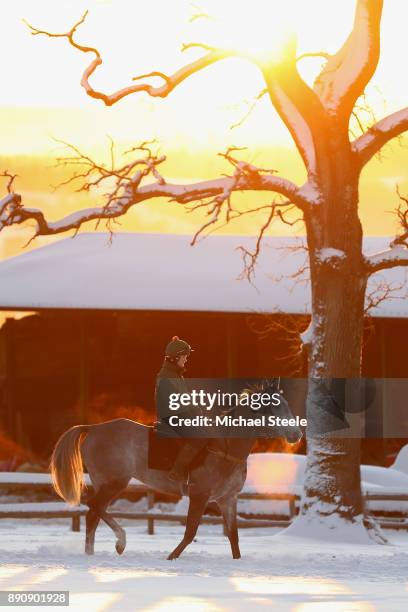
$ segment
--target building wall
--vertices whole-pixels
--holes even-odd
[[[165,344],[174,334],[187,339],[195,350],[189,362],[187,376],[208,378],[276,376],[306,376],[305,356],[294,356],[300,347],[295,334],[287,334],[285,324],[291,331],[306,321],[296,317],[199,313],[155,312],[118,312],[100,311],[84,312],[53,312],[31,315],[19,320],[8,319],[0,330],[0,427],[21,444],[44,456],[49,454],[59,434],[68,427],[79,422],[107,420],[121,415],[146,421],[154,421],[154,392],[155,376],[161,365]],[[408,321],[377,319],[367,328],[363,364],[363,375],[375,377],[398,377],[407,376],[405,339],[408,331]]]

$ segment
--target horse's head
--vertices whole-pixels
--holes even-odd
[[[296,418],[295,417],[286,399],[283,395],[280,389],[280,379],[275,378],[264,380],[262,384],[262,393],[267,393],[272,396],[274,394],[279,394],[280,402],[278,405],[271,405],[265,409],[273,416],[288,420]],[[303,436],[301,428],[295,425],[286,425],[278,424],[275,429],[278,435],[286,439],[289,444],[294,444],[300,441]]]

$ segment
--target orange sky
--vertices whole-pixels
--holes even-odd
[[[230,126],[244,115],[249,103],[262,87],[262,81],[255,67],[243,60],[230,60],[214,66],[188,80],[165,100],[151,99],[144,94],[130,97],[109,108],[85,95],[79,84],[81,73],[89,59],[68,46],[66,41],[31,36],[21,19],[25,18],[36,26],[54,31],[64,31],[77,20],[85,8],[90,8],[90,14],[78,37],[80,41],[99,47],[106,61],[92,82],[108,92],[128,84],[132,76],[151,70],[172,71],[192,57],[179,54],[180,43],[195,40],[219,41],[220,34],[231,44],[259,51],[267,41],[279,41],[287,31],[296,31],[300,51],[334,51],[345,37],[352,20],[354,0],[308,0],[254,0],[250,3],[239,0],[203,0],[201,4],[219,17],[219,22],[188,21],[192,6],[186,0],[152,0],[148,2],[114,0],[13,0],[3,9],[0,38],[1,56],[8,59],[2,67],[2,95],[0,99],[0,166],[19,173],[17,186],[27,205],[43,208],[50,217],[56,218],[80,206],[88,206],[98,201],[98,195],[84,197],[66,189],[53,193],[49,186],[61,179],[61,172],[51,168],[55,156],[62,153],[51,137],[68,140],[101,159],[108,153],[108,133],[122,150],[144,139],[156,137],[169,159],[162,168],[166,177],[181,181],[213,177],[228,170],[216,153],[229,145],[248,146],[248,159],[267,167],[277,168],[281,174],[299,182],[304,178],[303,169],[287,132],[265,97],[244,124],[231,131]],[[407,84],[401,65],[407,56],[406,21],[408,8],[406,0],[385,0],[382,34],[382,60],[367,96],[378,118],[407,104]],[[408,190],[406,175],[408,151],[396,144],[386,150],[382,164],[375,160],[367,167],[361,182],[361,214],[366,234],[389,234],[394,232],[395,222],[389,211],[396,206],[395,183]],[[160,201],[143,204],[122,219],[122,230],[193,233],[200,223],[200,217],[186,214],[181,207]],[[0,258],[18,252],[30,233],[28,228],[7,229],[0,237]],[[221,232],[255,233],[261,221],[259,217],[235,223]],[[306,60],[303,65],[305,78],[311,79],[320,62]],[[293,232],[278,222],[271,231],[276,234]]]

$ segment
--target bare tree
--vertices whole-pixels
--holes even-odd
[[[278,197],[268,206],[266,221],[260,232],[260,240],[274,217],[286,220],[285,211],[294,207],[300,212],[306,228],[312,297],[312,314],[310,328],[302,337],[309,347],[309,380],[361,376],[362,337],[367,279],[375,272],[396,266],[408,266],[408,203],[402,199],[398,212],[402,230],[384,252],[366,256],[362,249],[363,232],[359,217],[359,181],[362,168],[391,140],[408,129],[408,107],[396,112],[371,125],[362,135],[351,140],[349,125],[357,105],[376,69],[380,53],[380,26],[383,0],[356,0],[354,24],[342,47],[334,55],[312,54],[323,58],[324,64],[313,85],[309,86],[299,73],[295,42],[290,42],[280,60],[246,56],[261,72],[270,101],[289,130],[307,171],[307,182],[300,186],[288,179],[278,176],[275,170],[260,168],[237,158],[237,151],[231,149],[224,155],[232,167],[231,175],[191,184],[177,185],[169,183],[159,174],[158,166],[165,158],[153,154],[146,144],[133,152],[139,156],[124,166],[105,168],[75,150],[64,162],[75,164],[82,161],[82,172],[76,175],[86,190],[108,178],[115,180],[115,187],[103,206],[79,211],[56,221],[48,221],[40,210],[24,207],[20,196],[11,191],[0,203],[0,227],[35,220],[35,236],[54,234],[77,228],[89,220],[112,220],[123,215],[133,206],[156,197],[168,197],[171,201],[206,209],[208,220],[198,233],[223,220],[227,221],[241,213],[235,209],[232,200],[234,192],[261,191],[274,193]],[[326,515],[335,515],[339,520],[363,526],[363,510],[360,486],[359,439],[339,439],[326,435],[312,435],[308,441],[308,460],[301,520],[325,525]],[[54,34],[31,27],[33,34],[66,39],[74,48],[93,57],[82,76],[81,83],[87,95],[111,106],[127,96],[144,92],[150,96],[165,98],[188,77],[219,61],[244,54],[233,50],[213,48],[197,43],[185,45],[185,49],[198,46],[204,55],[169,75],[156,71],[136,77],[133,84],[109,95],[94,89],[89,80],[102,62],[99,50],[76,42],[77,30],[85,19],[86,13],[67,33]],[[310,383],[308,399],[309,417],[313,418],[318,410],[314,386]],[[322,430],[331,428],[331,416],[323,410],[319,414]],[[151,84],[151,77],[162,79],[160,85]],[[260,246],[259,242],[251,260],[253,265]]]

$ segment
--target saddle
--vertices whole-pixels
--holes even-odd
[[[188,440],[187,438],[175,437],[167,437],[159,436],[153,426],[149,427],[148,442],[148,468],[157,470],[168,471],[172,468],[178,453],[181,448]],[[190,465],[190,471],[198,467],[203,464],[208,450],[204,447],[195,457]]]

